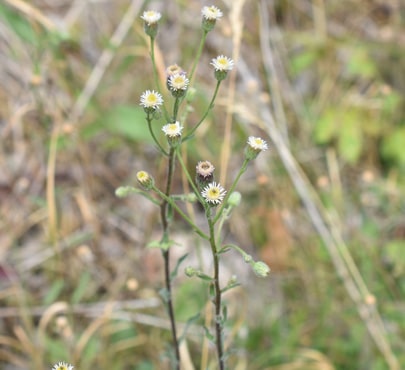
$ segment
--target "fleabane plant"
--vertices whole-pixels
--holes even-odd
[[[116,189],[116,196],[123,198],[132,194],[143,195],[160,209],[161,239],[149,242],[148,247],[156,247],[161,250],[164,263],[164,288],[160,291],[168,313],[172,338],[172,360],[173,369],[180,370],[181,362],[179,342],[185,333],[178,333],[178,327],[173,303],[172,282],[186,256],[179,258],[174,268],[170,264],[170,250],[176,243],[171,237],[171,228],[173,221],[173,213],[177,213],[196,234],[200,238],[209,246],[212,258],[212,271],[203,271],[197,266],[187,266],[184,271],[186,277],[203,279],[207,284],[207,289],[213,304],[214,318],[211,329],[205,328],[206,336],[215,343],[218,370],[225,370],[228,356],[224,347],[224,331],[227,310],[222,298],[224,292],[238,285],[236,277],[232,278],[225,286],[221,286],[220,279],[221,274],[220,258],[225,258],[227,251],[231,249],[237,251],[258,277],[266,277],[271,270],[263,261],[256,261],[240,246],[233,244],[226,244],[222,239],[222,228],[232,212],[241,202],[241,194],[236,191],[237,184],[251,161],[268,148],[266,141],[259,137],[250,136],[246,142],[244,159],[237,174],[231,184],[227,187],[215,180],[215,166],[207,160],[201,160],[196,165],[194,174],[190,172],[183,160],[181,147],[184,142],[195,139],[195,133],[204,123],[207,116],[212,109],[222,83],[236,65],[232,59],[222,54],[212,58],[210,63],[215,83],[211,99],[203,114],[194,124],[187,123],[187,114],[190,110],[183,107],[192,101],[191,96],[193,76],[202,53],[208,33],[214,29],[216,24],[223,16],[222,11],[215,6],[204,6],[201,12],[201,38],[190,72],[184,71],[177,63],[166,67],[166,94],[160,85],[155,60],[155,45],[161,14],[152,10],[146,10],[142,15],[145,33],[149,36],[151,62],[153,67],[152,86],[140,94],[140,103],[145,113],[146,124],[157,149],[166,160],[167,166],[167,175],[161,184],[156,183],[150,172],[140,169],[137,174],[138,187],[124,186]],[[204,211],[207,227],[203,229],[196,225],[188,214],[180,207],[180,202],[200,203]],[[172,194],[172,186],[174,177],[184,177],[188,180],[192,193],[188,194]]]

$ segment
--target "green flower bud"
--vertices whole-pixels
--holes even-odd
[[[232,192],[229,197],[227,202],[230,206],[234,207],[238,206],[241,202],[241,197],[242,199],[241,193],[240,193],[236,191],[234,192]]]
[[[189,266],[185,268],[185,272],[186,276],[191,277],[195,276],[197,272],[193,267],[192,267]]]
[[[270,273],[270,269],[268,265],[263,262],[259,261],[254,263],[253,262],[252,268],[253,266],[253,270],[258,277],[266,277]]]

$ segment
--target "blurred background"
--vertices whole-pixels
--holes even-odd
[[[186,72],[192,64],[201,35],[201,7],[215,4],[225,15],[210,32],[192,85],[196,90],[185,128],[195,125],[208,105],[216,84],[210,60],[221,53],[235,59],[235,68],[222,85],[214,108],[194,138],[185,145],[184,155],[192,174],[198,160],[211,160],[223,185],[229,187],[243,160],[243,151],[248,135],[262,136],[271,147],[252,163],[237,187],[243,201],[226,225],[226,240],[237,244],[272,268],[269,278],[259,280],[235,252],[223,255],[224,281],[235,274],[243,285],[225,294],[229,312],[226,334],[230,368],[239,370],[346,369],[398,370],[405,367],[405,7],[401,0],[236,0],[232,1],[50,0],[1,0],[0,13],[0,369],[49,369],[57,361],[67,361],[79,369],[168,369],[168,320],[159,295],[163,279],[160,251],[144,247],[149,241],[160,238],[159,210],[138,195],[119,200],[113,193],[120,185],[136,185],[136,171],[148,170],[160,184],[165,177],[166,164],[150,139],[139,98],[144,90],[154,88],[148,43],[140,16],[146,8],[162,12],[157,39],[156,61],[164,85],[165,68],[177,62]],[[212,321],[206,286],[197,280],[185,278],[182,268],[174,282],[177,319],[183,323],[200,312],[199,325]],[[182,346],[184,369],[216,369],[215,354],[202,329],[192,326]],[[172,229],[173,237],[180,245],[173,247],[173,260],[189,252],[186,265],[211,267],[205,246],[179,218]],[[198,222],[205,222],[201,208],[184,206]],[[185,180],[178,171],[173,191],[183,193]],[[169,108],[172,103],[166,91],[162,91]],[[159,134],[163,119],[155,122]]]

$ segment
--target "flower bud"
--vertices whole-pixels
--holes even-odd
[[[229,197],[227,202],[229,206],[234,207],[238,206],[241,202],[241,197],[242,199],[241,193],[240,193],[236,191],[234,192],[232,192]]]
[[[139,171],[136,176],[139,183],[145,190],[150,190],[153,188],[154,184],[154,180],[147,172],[143,171]]]
[[[197,272],[193,267],[189,266],[185,268],[185,272],[186,276],[191,277],[195,276]]]
[[[270,273],[270,269],[268,265],[263,262],[259,261],[254,263],[253,262],[252,268],[253,266],[253,270],[258,277],[266,277]]]

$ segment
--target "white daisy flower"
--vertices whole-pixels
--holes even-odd
[[[74,368],[75,367],[67,363],[63,362],[60,362],[56,364],[52,367],[52,370],[73,370]]]
[[[226,192],[224,188],[218,183],[214,182],[212,182],[205,187],[201,193],[202,197],[209,203],[213,205],[216,205],[221,204],[226,194]]]
[[[151,10],[147,10],[149,11],[144,11],[143,15],[141,17],[145,22],[146,24],[151,25],[156,23],[160,20],[161,16],[162,15],[158,12]]]
[[[220,55],[213,59],[212,60],[210,64],[213,65],[216,71],[227,72],[232,70],[234,65],[234,64],[233,60],[223,55]]]
[[[250,136],[248,139],[247,143],[250,147],[256,151],[264,151],[268,149],[267,142],[259,137],[256,137]]]
[[[162,130],[167,137],[171,138],[180,137],[182,132],[183,128],[177,120],[175,123],[169,123],[163,126],[162,129]]]
[[[169,87],[172,90],[176,90],[174,91],[181,90],[186,90],[188,86],[189,82],[189,80],[185,75],[184,73],[177,73],[170,76],[168,81]]]
[[[145,108],[153,109],[157,109],[159,106],[163,104],[163,99],[161,95],[153,90],[152,91],[148,90],[146,90],[141,96],[140,101],[140,105],[141,105]]]
[[[223,15],[222,11],[218,8],[214,6],[204,6],[201,12],[203,17],[207,20],[215,21],[221,18]]]

